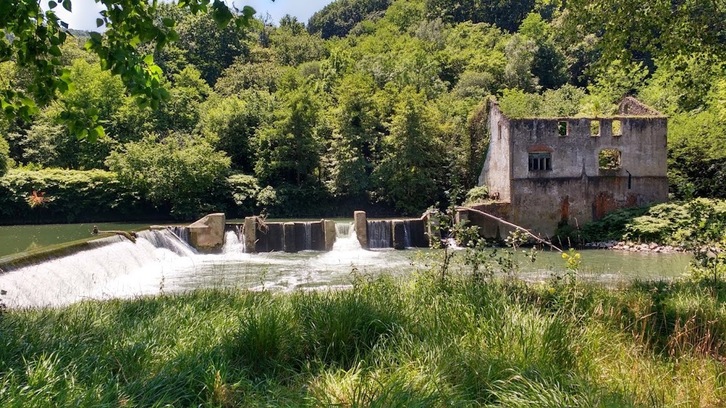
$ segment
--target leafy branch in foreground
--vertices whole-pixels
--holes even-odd
[[[38,106],[46,104],[54,98],[57,92],[66,93],[72,86],[69,70],[63,67],[61,46],[69,37],[68,24],[61,20],[55,12],[60,3],[52,0],[48,1],[46,11],[41,6],[41,2],[34,0],[13,0],[0,3],[0,62],[13,61],[20,67],[26,69],[32,78],[26,90],[14,89],[12,85],[0,90],[0,108],[6,117],[27,120],[39,111]],[[120,77],[131,95],[139,97],[139,103],[157,108],[160,102],[168,98],[168,93],[162,86],[162,70],[154,61],[152,55],[144,55],[142,45],[150,45],[157,50],[178,39],[174,20],[166,17],[160,21],[156,19],[158,3],[132,0],[95,0],[105,7],[96,20],[97,28],[105,27],[105,33],[91,32],[85,48],[99,56],[102,68]],[[233,11],[221,0],[180,0],[178,6],[194,14],[208,12],[221,28],[233,22],[240,29],[250,25],[255,10],[248,6]],[[75,135],[92,141],[104,135],[103,129],[98,122],[84,123],[73,112],[65,112],[61,118]],[[60,4],[68,13],[72,11],[72,0],[63,0]]]

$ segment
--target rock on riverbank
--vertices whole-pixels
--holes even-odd
[[[605,249],[635,252],[671,253],[678,252],[683,252],[683,248],[669,245],[660,245],[656,243],[636,243],[624,241],[608,241],[604,242],[598,242],[585,244],[585,248],[596,249]]]

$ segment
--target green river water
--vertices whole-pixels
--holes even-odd
[[[91,298],[99,299],[148,295],[172,291],[183,291],[207,287],[231,287],[243,289],[284,291],[309,288],[333,288],[350,286],[355,273],[373,276],[384,273],[401,276],[436,267],[442,250],[421,249],[368,251],[361,249],[353,232],[338,237],[331,252],[315,252],[246,254],[235,232],[228,231],[223,252],[216,254],[198,254],[167,230],[141,232],[135,243],[118,236],[104,238],[82,251],[62,258],[51,257],[19,269],[0,271],[0,288],[8,292],[4,299],[10,307],[60,305]],[[691,257],[683,253],[664,254],[614,251],[610,250],[583,250],[579,275],[581,279],[611,286],[634,280],[672,279],[684,275]],[[18,226],[0,227],[0,255],[4,256],[90,237],[93,224]],[[517,277],[527,281],[541,281],[565,273],[565,264],[559,252],[541,251],[533,262],[522,253],[516,253]],[[97,224],[100,230],[140,230],[148,224]],[[452,269],[467,271],[462,261],[465,250],[454,250]]]

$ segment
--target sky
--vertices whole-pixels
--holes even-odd
[[[280,18],[287,14],[297,17],[300,22],[306,23],[311,16],[334,0],[276,0],[273,2],[270,0],[235,0],[233,4],[239,8],[246,5],[252,6],[257,12],[258,17],[266,18],[269,15],[268,21],[276,24]],[[69,13],[59,5],[55,10],[58,16],[64,21],[68,23],[70,28],[82,30],[98,30],[95,21],[103,7],[92,0],[72,0],[72,5],[73,13]],[[40,1],[45,8],[47,1]],[[231,0],[227,0],[229,5]]]

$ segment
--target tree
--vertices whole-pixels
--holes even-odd
[[[383,158],[372,174],[377,188],[377,195],[380,200],[394,205],[398,211],[408,214],[417,214],[437,201],[442,188],[442,180],[447,175],[444,167],[445,156],[437,135],[438,112],[426,104],[425,96],[409,87],[401,91],[388,127],[389,134],[382,141]]]
[[[246,57],[249,51],[246,39],[246,33],[231,26],[220,27],[214,20],[211,12],[193,14],[172,4],[160,4],[158,19],[175,19],[175,28],[180,39],[164,48],[154,50],[151,46],[149,51],[154,53],[154,61],[163,69],[168,78],[181,72],[187,65],[191,64],[199,70],[201,76],[209,86],[214,86],[222,71],[237,59]]]
[[[48,0],[48,11],[43,11],[39,0],[12,0],[0,2],[0,62],[13,61],[22,69],[29,71],[33,79],[26,90],[11,88],[0,89],[0,108],[6,116],[28,119],[38,111],[38,105],[44,105],[54,98],[57,91],[67,92],[71,85],[70,72],[64,68],[62,60],[63,53],[61,47],[68,37],[67,24],[60,20],[54,10],[59,4],[56,0]],[[132,95],[140,97],[142,103],[157,107],[159,102],[167,98],[168,94],[162,87],[161,70],[154,62],[152,56],[142,52],[144,44],[160,48],[178,39],[174,19],[156,20],[158,2],[127,0],[96,0],[107,8],[97,18],[97,27],[105,27],[104,35],[92,31],[86,45],[87,49],[98,55],[102,67],[119,76]],[[210,11],[216,23],[223,27],[233,20],[238,28],[249,25],[255,10],[246,6],[235,16],[222,0],[180,0],[178,6],[193,13]],[[84,128],[86,137],[92,140],[100,135],[102,130],[97,124]],[[70,123],[69,127],[81,127],[73,114],[66,114],[63,119]],[[72,0],[62,0],[60,5],[68,11],[72,10]]]
[[[336,91],[338,97],[336,107],[333,112],[333,136],[326,157],[329,176],[328,186],[333,195],[353,197],[360,196],[369,188],[369,180],[378,148],[377,143],[379,136],[379,124],[373,98],[374,88],[373,80],[368,76],[358,73],[345,77]]]
[[[141,194],[157,206],[170,209],[173,216],[180,219],[191,219],[203,213],[215,210],[211,203],[216,201],[209,194],[216,190],[218,183],[225,183],[229,171],[230,159],[223,153],[216,151],[207,142],[187,135],[173,134],[160,141],[157,136],[152,135],[138,142],[130,142],[111,154],[106,162],[109,168],[118,174],[119,179],[126,185]]]
[[[566,83],[567,79],[565,56],[556,46],[553,37],[550,25],[543,19],[539,13],[530,13],[524,20],[519,29],[519,33],[535,41],[537,48],[532,65],[532,74],[538,78],[538,83],[545,89],[554,89],[559,87]]]
[[[468,21],[475,23],[484,22],[492,24],[510,32],[516,31],[522,21],[535,7],[535,0],[501,0],[497,1],[485,0],[466,0],[462,1],[440,0],[425,0],[426,8],[426,12],[429,18],[435,18],[442,17],[445,21],[458,23]]]
[[[10,163],[9,152],[10,151],[8,142],[0,135],[0,178],[7,172]]]
[[[581,30],[602,36],[599,45],[603,52],[603,61],[607,63],[618,59],[629,63],[631,59],[643,61],[652,57],[671,58],[681,54],[688,54],[694,50],[722,57],[726,56],[726,2],[710,0],[652,0],[648,1],[630,0],[572,0],[567,2],[566,27],[571,33]]]
[[[83,59],[77,59],[69,67],[69,77],[75,85],[57,99],[42,109],[30,128],[24,141],[23,162],[30,162],[46,166],[76,169],[103,168],[105,159],[111,150],[118,131],[114,117],[127,99],[120,79],[101,69],[98,65],[92,64]],[[88,129],[93,127],[93,123],[104,123],[110,137],[92,141],[88,136]],[[75,115],[76,120],[70,123],[63,121],[63,114]],[[94,135],[101,137],[105,132]],[[81,136],[79,141],[75,135]]]
[[[317,35],[310,34],[304,30],[304,26],[289,18],[286,20],[282,20],[280,26],[273,31],[270,37],[272,48],[279,64],[285,66],[297,66],[303,62],[320,60],[325,57],[327,52],[325,48],[323,40]]]
[[[198,128],[204,138],[210,142],[216,149],[226,152],[231,159],[233,169],[251,173],[255,164],[255,155],[251,147],[252,140],[260,127],[268,123],[273,109],[271,95],[263,91],[244,91],[241,95],[222,97],[213,94],[201,107]]]
[[[355,25],[362,21],[383,13],[391,4],[393,0],[338,0],[327,5],[317,12],[312,15],[308,22],[308,31],[311,33],[319,33],[325,39],[336,36],[341,38],[346,36]]]
[[[193,65],[189,65],[178,74],[174,74],[173,85],[169,88],[170,94],[168,100],[164,101],[152,114],[155,128],[158,133],[178,132],[185,133],[192,133],[199,120],[199,110],[202,103],[212,93],[212,89],[206,83],[197,69]]]
[[[321,146],[316,136],[316,127],[318,123],[319,107],[310,84],[302,82],[300,78],[292,78],[289,87],[278,92],[282,100],[274,114],[274,122],[260,129],[255,139],[255,145],[257,152],[257,161],[255,165],[255,172],[262,185],[268,184],[274,186],[286,183],[302,187],[306,182],[315,181],[314,172],[319,167]]]

